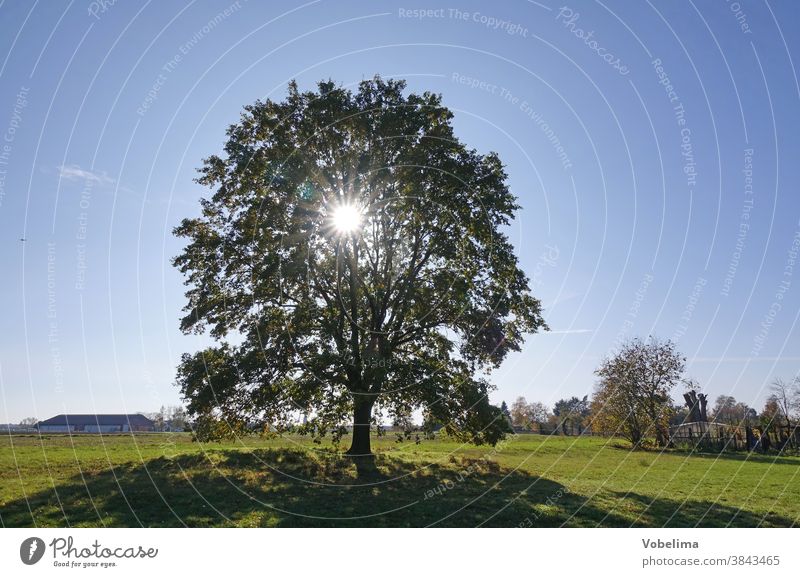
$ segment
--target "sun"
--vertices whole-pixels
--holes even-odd
[[[348,234],[354,232],[360,225],[362,216],[360,212],[355,206],[348,204],[344,204],[335,209],[332,216],[333,225],[337,231],[342,234]]]

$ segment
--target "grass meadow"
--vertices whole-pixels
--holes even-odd
[[[391,433],[373,441],[375,459],[357,464],[330,445],[315,445],[306,438],[244,439],[237,442],[198,444],[186,433],[125,435],[0,435],[0,522],[7,527],[140,527],[186,526],[197,527],[348,526],[653,527],[789,527],[800,522],[800,458],[790,456],[629,451],[619,439],[516,435],[494,448],[465,445],[443,439],[400,443]]]

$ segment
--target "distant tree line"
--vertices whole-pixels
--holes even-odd
[[[566,399],[561,399],[554,404],[552,411],[544,404],[540,402],[529,402],[521,395],[513,402],[508,415],[511,423],[515,430],[542,433],[550,433],[568,435],[580,435],[590,430],[588,396],[580,398],[574,396]]]
[[[189,422],[186,409],[180,406],[164,406],[162,405],[158,411],[153,413],[142,413],[154,422],[156,431],[175,431],[182,432],[189,429]]]
[[[685,376],[685,358],[677,351],[674,342],[652,339],[634,339],[628,342],[615,354],[602,362],[596,373],[599,378],[592,404],[592,429],[625,437],[636,447],[651,444],[660,447],[672,446],[677,435],[694,434],[696,442],[721,448],[797,449],[800,400],[800,380],[786,381],[777,378],[771,385],[771,393],[760,413],[755,409],[729,395],[720,395],[709,412],[706,408],[706,395],[696,393],[698,384]],[[686,389],[687,406],[674,405],[671,393],[681,383]]]
[[[676,435],[685,436],[687,431],[699,442],[711,437],[719,448],[743,448],[763,450],[798,450],[800,446],[800,376],[791,380],[775,379],[770,386],[770,393],[761,411],[729,395],[719,395],[710,410],[706,406],[706,395],[697,393],[699,385],[685,375],[685,360],[671,340],[634,338],[622,344],[618,351],[603,360],[595,372],[598,379],[592,398],[575,396],[557,401],[551,410],[542,402],[529,402],[523,397],[518,397],[507,411],[509,421],[515,430],[549,434],[578,435],[588,433],[626,438],[636,448],[651,446],[666,448],[673,446]],[[679,385],[685,389],[686,405],[675,404],[672,394]]]

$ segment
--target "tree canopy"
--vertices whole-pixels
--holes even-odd
[[[579,435],[582,431],[583,423],[590,413],[589,406],[588,395],[581,398],[574,396],[568,399],[561,399],[554,404],[553,414],[557,419],[557,424],[563,433],[568,434],[576,429]]]
[[[663,341],[653,338],[645,340],[635,338],[623,344],[618,352],[603,361],[595,373],[600,379],[592,402],[593,426],[598,430],[624,436],[637,448],[648,438],[655,437],[656,443],[661,446],[667,445],[669,438],[669,423],[673,408],[670,392],[683,378],[685,360],[677,350],[675,344],[669,340]]]
[[[720,395],[715,399],[715,404],[711,412],[711,417],[713,422],[735,426],[740,426],[754,422],[758,413],[743,402],[738,402],[733,396],[727,395]]]
[[[533,296],[504,230],[520,206],[506,184],[506,174],[499,157],[467,148],[452,132],[452,114],[435,93],[404,94],[405,82],[378,78],[361,82],[354,92],[325,80],[313,91],[301,92],[293,81],[285,101],[259,101],[245,108],[239,122],[229,127],[223,153],[205,159],[198,182],[214,190],[212,197],[201,200],[201,215],[183,220],[174,233],[188,242],[173,263],[185,276],[187,302],[181,328],[185,333],[208,332],[219,344],[182,357],[176,380],[202,433],[211,437],[261,430],[281,431],[294,424],[297,412],[309,415],[299,432],[340,437],[353,422],[352,454],[369,454],[369,431],[378,414],[406,416],[419,407],[455,436],[478,443],[496,443],[508,426],[499,410],[487,401],[491,387],[485,376],[521,345],[524,335],[546,328],[539,301]]]
[[[516,427],[532,430],[535,428],[541,429],[542,424],[548,419],[548,411],[546,406],[540,402],[534,402],[528,403],[524,397],[520,396],[513,402],[510,410],[511,422]]]

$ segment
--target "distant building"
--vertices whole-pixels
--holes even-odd
[[[76,432],[95,433],[140,432],[155,431],[155,423],[144,415],[138,414],[62,414],[38,423],[37,427],[40,432]]]

